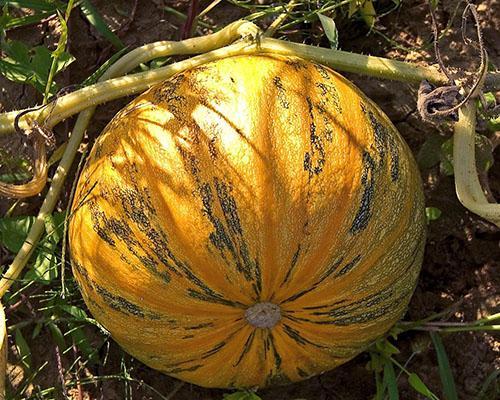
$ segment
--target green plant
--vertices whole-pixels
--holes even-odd
[[[261,400],[261,399],[256,393],[249,391],[240,391],[229,394],[224,394],[223,396],[223,400]]]
[[[38,366],[33,365],[30,347],[28,343],[38,339],[44,331],[51,336],[57,356],[74,350],[80,352],[83,360],[75,364],[75,368],[83,363],[90,365],[96,362],[95,357],[99,348],[95,343],[91,345],[84,328],[90,324],[105,332],[80,306],[81,300],[72,278],[66,284],[69,288],[63,297],[63,277],[60,272],[64,268],[60,261],[59,246],[62,239],[65,213],[56,213],[47,217],[45,221],[46,233],[33,252],[33,260],[22,278],[14,282],[13,289],[4,297],[3,302],[9,314],[17,310],[16,317],[12,319],[8,330],[16,346],[16,355],[24,372],[23,377],[14,390],[8,392],[9,398],[15,399],[23,397],[32,390],[32,380],[44,369],[44,365]],[[5,217],[0,219],[0,245],[12,252],[17,252],[24,242],[27,233],[34,221],[34,217]],[[22,312],[27,305],[26,312]]]
[[[12,81],[20,83],[28,83],[34,86],[44,97],[44,104],[60,89],[54,81],[55,76],[66,69],[74,61],[74,57],[66,51],[67,41],[67,22],[71,13],[75,7],[79,8],[84,16],[96,29],[102,36],[108,40],[119,50],[125,47],[118,37],[112,32],[101,16],[88,0],[75,1],[71,0],[66,4],[59,1],[37,0],[25,0],[17,1],[1,0],[2,14],[0,18],[0,49],[4,54],[0,60],[0,74]],[[57,18],[59,22],[60,32],[58,43],[55,49],[51,51],[45,46],[28,47],[24,42],[6,39],[6,32],[12,29],[33,24],[49,18]],[[26,8],[31,9],[35,13],[19,17],[19,13]]]

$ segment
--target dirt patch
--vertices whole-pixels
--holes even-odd
[[[460,301],[457,311],[451,315],[451,321],[471,321],[499,311],[500,295],[500,231],[464,209],[455,196],[453,178],[443,176],[436,167],[422,171],[427,205],[443,210],[442,217],[429,225],[425,258],[419,283],[405,319],[416,320],[444,310]],[[362,52],[416,62],[432,62],[430,21],[425,3],[416,0],[381,19],[382,33],[412,51],[399,50],[380,34],[372,33],[369,37],[363,24],[351,24],[340,30],[340,43],[343,50]],[[225,391],[203,389],[190,384],[179,385],[179,381],[152,370],[125,354],[111,340],[101,347],[104,365],[88,367],[88,372],[103,376],[117,374],[125,363],[136,382],[125,383],[116,379],[104,380],[96,384],[83,386],[84,398],[113,400],[124,398],[127,390],[131,390],[135,399],[160,399],[154,390],[166,396],[176,390],[175,400],[220,399]],[[132,48],[152,41],[179,38],[181,21],[165,9],[167,5],[185,13],[186,2],[135,2],[122,0],[114,2],[98,1],[93,2],[126,45]],[[332,399],[354,400],[371,398],[376,390],[373,374],[365,368],[370,357],[365,353],[335,370],[297,384],[260,391],[263,400],[308,399]],[[500,366],[500,339],[489,333],[455,333],[443,337],[457,386],[460,399],[473,399],[488,375]],[[416,154],[428,136],[434,134],[451,137],[450,126],[437,127],[421,121],[416,111],[416,87],[403,83],[383,81],[352,75],[348,76],[387,113]],[[77,12],[70,20],[70,52],[78,59],[62,77],[64,84],[81,82],[115,51]],[[412,356],[408,369],[419,374],[433,392],[442,397],[435,353],[426,334],[415,332],[402,335],[396,344],[402,352],[396,358],[403,363]],[[493,63],[500,65],[500,42],[497,37],[500,26],[500,2],[493,0],[485,0],[478,3],[486,45]],[[46,332],[31,347],[36,365],[49,364],[34,381],[41,388],[60,387],[55,356],[42,344],[52,342]],[[31,87],[11,83],[0,77],[0,110],[23,108],[38,102],[40,98]],[[472,70],[478,61],[457,38],[456,23],[444,38],[443,50],[447,64]],[[99,107],[85,140],[90,144],[110,119],[129,99],[123,99]],[[11,37],[31,43],[54,43],[50,25],[41,24],[31,28],[14,31]],[[225,4],[208,15],[215,21],[231,21],[243,15],[242,10]],[[496,150],[496,165],[489,174],[493,193],[500,199],[500,151]],[[457,1],[443,2],[438,17],[441,22],[461,16],[456,11]],[[16,211],[20,214],[34,214],[43,197],[39,196],[23,203]],[[401,376],[402,399],[419,399]],[[58,132],[58,140],[63,142],[69,129],[69,124]],[[13,202],[2,200],[1,211],[5,211]],[[63,356],[63,367],[68,368],[72,358]],[[63,196],[60,207],[64,209],[67,197]],[[14,354],[11,350],[10,359],[15,364]],[[66,190],[67,194],[71,186],[70,178]],[[81,372],[82,379],[86,373],[84,368]],[[12,374],[20,372],[14,367]]]

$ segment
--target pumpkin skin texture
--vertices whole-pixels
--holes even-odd
[[[80,177],[75,194],[69,228],[70,246],[74,273],[90,311],[125,350],[149,366],[174,377],[206,387],[259,387],[301,380],[333,368],[356,356],[385,332],[402,316],[413,293],[422,261],[425,238],[424,205],[420,177],[411,152],[387,117],[350,82],[326,67],[295,58],[267,55],[229,57],[179,74],[145,92],[117,114],[96,141]],[[266,310],[257,310],[264,302]]]

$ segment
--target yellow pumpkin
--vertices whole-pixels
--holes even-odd
[[[387,331],[404,313],[417,281],[425,240],[422,185],[412,154],[387,117],[351,83],[328,68],[296,58],[267,55],[229,57],[179,74],[142,94],[116,115],[96,142],[78,181],[69,229],[73,269],[89,309],[125,350],[152,368],[205,387],[256,387],[301,380],[335,367],[354,357]]]

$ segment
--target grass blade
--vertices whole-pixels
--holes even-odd
[[[98,80],[108,68],[118,60],[121,56],[125,54],[127,50],[126,48],[122,48],[112,56],[104,63],[91,75],[82,82],[81,87],[89,86],[97,82]]]
[[[381,373],[377,371],[374,371],[375,377],[376,391],[375,395],[374,400],[383,400],[385,392],[385,390],[381,377]]]
[[[411,387],[419,393],[423,395],[428,399],[433,400],[439,400],[437,396],[433,393],[430,390],[416,373],[410,373],[408,377],[408,381]]]
[[[458,400],[458,397],[453,376],[451,370],[449,362],[441,337],[437,332],[429,332],[436,351],[441,382],[442,382],[444,395],[446,400]]]
[[[24,26],[36,24],[44,19],[49,17],[55,13],[52,12],[44,12],[16,18],[10,18],[5,24],[3,28],[7,30]]]
[[[115,33],[114,34],[98,12],[91,3],[87,0],[83,0],[80,4],[80,8],[83,14],[88,21],[95,27],[97,31],[111,43],[115,48],[120,49],[124,48],[125,46],[118,37]]]
[[[476,400],[483,400],[499,398],[494,396],[500,394],[500,370],[494,370],[486,379],[482,385],[481,389],[476,397]]]
[[[388,360],[384,366],[384,374],[383,379],[389,395],[389,400],[399,400],[399,393],[393,363]]]
[[[54,341],[59,348],[60,352],[64,352],[66,348],[66,345],[63,333],[60,329],[55,323],[51,322],[47,324],[47,326],[51,334]]]
[[[58,1],[36,0],[19,0],[15,1],[9,0],[0,0],[0,6],[6,5],[19,8],[28,8],[37,11],[42,11],[55,12],[58,8],[64,9],[64,4]]]
[[[319,20],[328,39],[330,43],[332,49],[337,50],[339,45],[338,38],[338,31],[335,23],[333,19],[322,14],[318,13]]]
[[[15,343],[17,351],[24,369],[29,370],[31,369],[32,361],[31,355],[31,351],[23,335],[22,334],[20,329],[16,329],[15,334]]]
[[[246,391],[239,391],[234,393],[228,394],[224,394],[223,399],[224,400],[261,400],[261,397],[260,397],[256,394],[250,391],[244,390]]]

